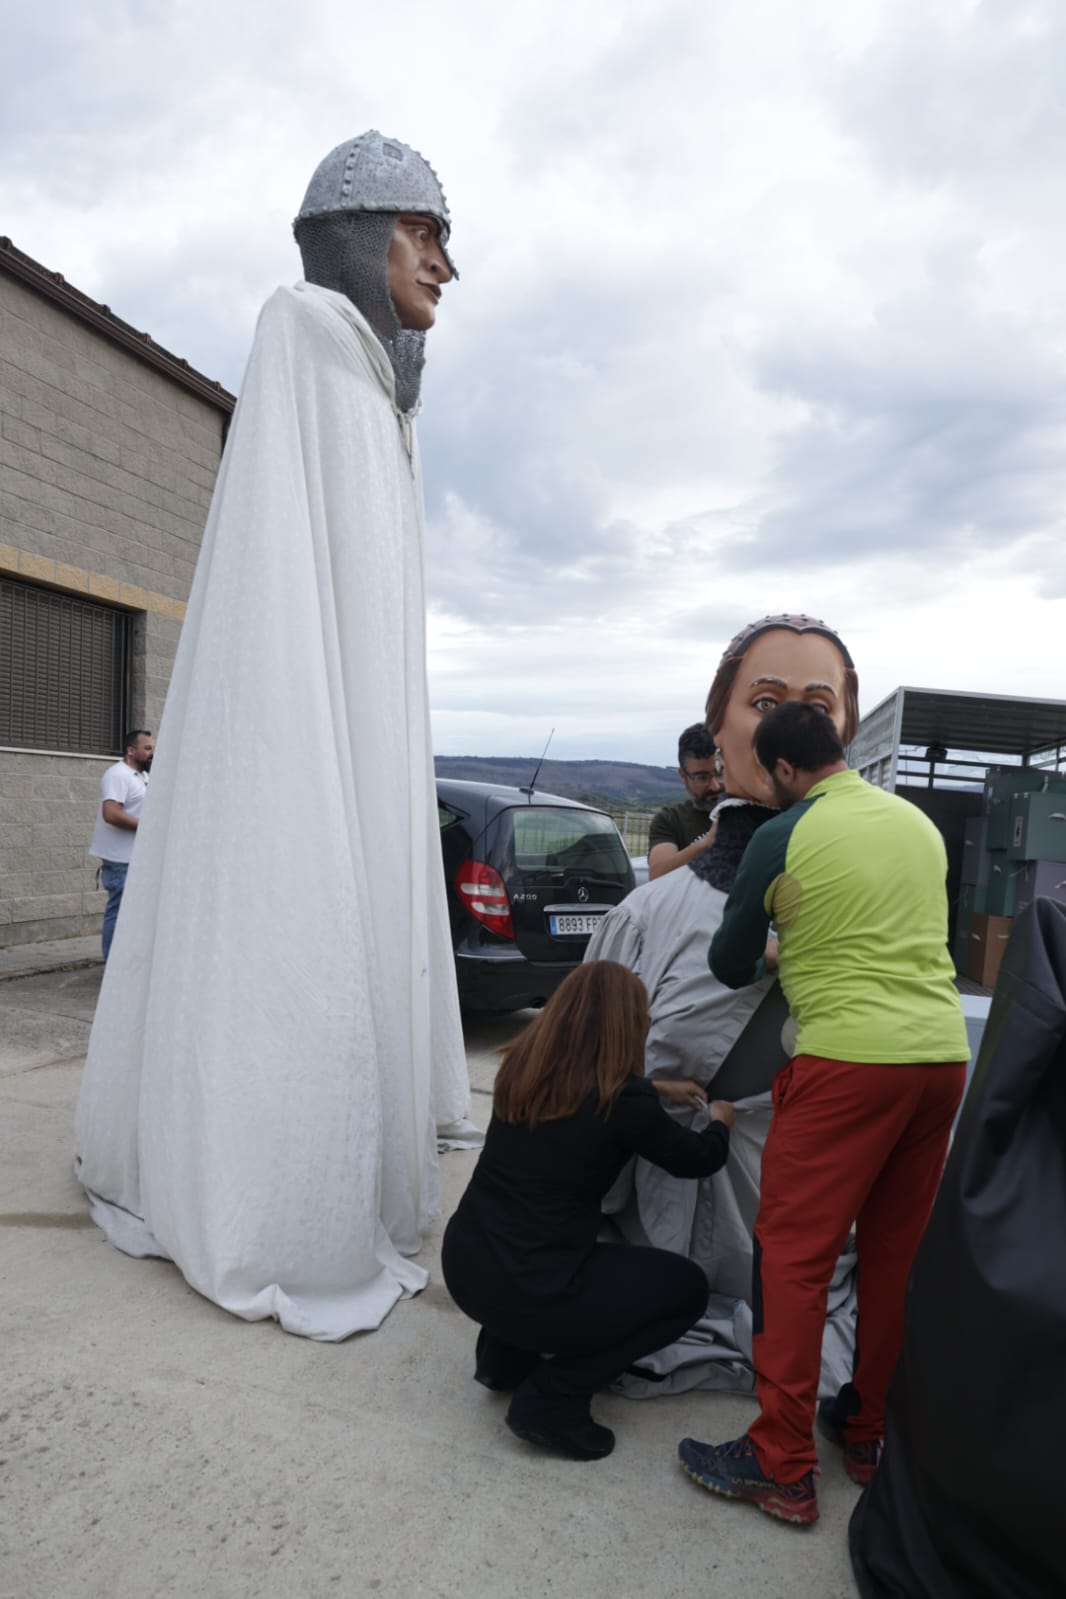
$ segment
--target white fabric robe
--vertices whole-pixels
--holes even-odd
[[[470,1101],[442,876],[425,673],[421,484],[411,420],[395,411],[392,367],[367,322],[343,295],[301,283],[276,292],[263,309],[215,492],[159,735],[158,750],[90,1042],[76,1122],[77,1171],[108,1239],[129,1253],[169,1256],[196,1290],[243,1318],[276,1317],[288,1331],[331,1341],[378,1325],[396,1300],[425,1286],[426,1273],[408,1260],[439,1208],[435,1127],[463,1122]]]

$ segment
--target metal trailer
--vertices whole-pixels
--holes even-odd
[[[966,823],[985,809],[984,783],[989,774],[1027,767],[1060,775],[1066,766],[1066,701],[1015,697],[901,686],[863,717],[848,751],[849,764],[871,782],[913,802],[935,822],[944,836],[948,856],[949,938],[954,943]],[[989,993],[966,979],[959,978],[963,992]]]
[[[1066,701],[1014,697],[902,686],[898,688],[862,719],[849,749],[849,763],[871,782],[892,791],[907,789],[953,792],[981,790],[988,772],[1020,765],[1061,773],[1066,759]]]

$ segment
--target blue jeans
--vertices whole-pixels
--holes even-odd
[[[101,882],[108,895],[107,905],[104,912],[102,930],[102,950],[104,962],[108,958],[128,871],[128,863],[105,861],[101,862]]]

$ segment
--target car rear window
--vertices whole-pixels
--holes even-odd
[[[515,862],[522,872],[564,870],[626,878],[629,871],[628,856],[616,827],[609,817],[597,812],[533,806],[510,812],[512,822]]]

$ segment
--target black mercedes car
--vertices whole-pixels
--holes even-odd
[[[611,817],[586,805],[553,794],[485,783],[437,779],[437,792],[445,877],[460,1000],[463,1009],[504,1011],[542,1005],[571,969],[581,962],[587,943],[600,918],[635,886],[635,878],[627,851]]]

